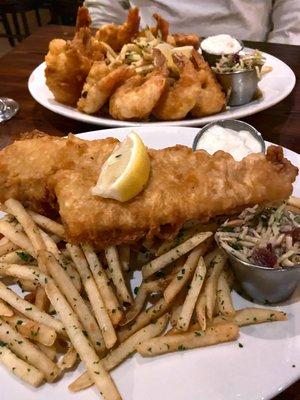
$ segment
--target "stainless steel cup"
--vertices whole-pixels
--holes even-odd
[[[259,79],[257,73],[255,69],[251,70],[222,73],[216,72],[216,76],[219,82],[224,89],[226,93],[230,93],[227,105],[231,106],[240,106],[249,103],[253,98],[258,87],[258,83]]]
[[[255,301],[263,304],[276,303],[281,302],[289,298],[292,294],[300,281],[300,265],[286,268],[271,268],[263,267],[242,261],[230,253],[226,252],[228,254],[230,263],[237,278],[246,294],[250,296]]]

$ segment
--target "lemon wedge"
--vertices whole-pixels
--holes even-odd
[[[131,132],[125,139],[124,141],[117,145],[113,152],[105,162],[102,167],[97,184],[92,189],[92,194],[106,198],[114,199],[123,202],[130,200],[143,190],[148,181],[150,170],[150,159],[145,146],[143,142],[137,133]]]

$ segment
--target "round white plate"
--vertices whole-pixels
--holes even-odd
[[[223,344],[145,359],[136,354],[113,371],[112,375],[124,400],[208,400],[269,400],[300,377],[300,286],[292,297],[292,299],[273,308],[285,311],[289,316],[289,321],[268,323],[241,328],[241,334],[237,342]],[[81,364],[78,371],[66,373],[62,381],[52,384],[47,384],[38,389],[33,389],[23,384],[0,366],[0,374],[1,400],[49,400],[53,399],[68,400],[97,400],[99,396],[94,387],[75,394],[69,392],[67,387],[84,369]],[[179,127],[165,127],[163,133],[156,127],[140,127],[137,131],[148,146],[159,148],[181,144],[191,146],[198,129]],[[121,139],[130,132],[130,128],[122,128],[88,132],[77,136],[89,140],[111,136]],[[236,293],[233,293],[235,308],[252,307],[253,303],[248,302]],[[300,166],[300,155],[285,149],[285,155],[295,165]],[[294,194],[300,196],[300,179],[294,184]],[[133,288],[139,284],[139,277],[135,278]],[[238,347],[240,342],[244,347]]]
[[[296,81],[293,71],[283,62],[277,58],[264,52],[263,54],[266,58],[266,65],[272,67],[272,71],[264,76],[260,82],[259,87],[263,94],[262,98],[245,105],[237,107],[233,107],[226,111],[212,116],[201,118],[187,119],[179,121],[139,122],[120,121],[109,118],[89,115],[79,112],[75,108],[61,104],[55,101],[52,94],[46,85],[45,80],[45,63],[40,64],[32,73],[28,82],[28,87],[31,94],[36,101],[46,108],[56,113],[69,118],[92,124],[115,127],[128,126],[160,125],[177,126],[183,125],[188,126],[199,126],[221,119],[234,119],[244,117],[258,112],[271,107],[285,98],[292,90]]]

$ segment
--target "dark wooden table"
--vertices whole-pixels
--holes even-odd
[[[36,103],[30,95],[26,85],[31,71],[43,61],[50,40],[56,37],[69,38],[73,35],[73,28],[53,25],[38,29],[34,34],[25,40],[12,51],[0,59],[0,96],[13,98],[20,104],[20,110],[14,118],[0,125],[0,148],[9,144],[22,133],[34,129],[38,129],[52,135],[62,136],[69,132],[77,133],[99,129],[100,127],[79,122],[57,115]],[[296,74],[297,80],[294,90],[285,100],[273,107],[250,117],[244,118],[245,121],[255,126],[263,135],[265,139],[281,145],[300,153],[300,46],[294,46],[266,43],[250,43],[246,45],[268,52],[282,60],[290,66]],[[300,400],[300,380],[278,396],[275,400]],[[260,371],[256,371],[259,379]]]

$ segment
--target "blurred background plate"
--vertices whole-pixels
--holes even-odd
[[[40,64],[32,73],[28,82],[28,87],[31,94],[36,101],[46,108],[56,113],[72,119],[92,124],[106,126],[116,127],[129,126],[158,125],[181,126],[179,125],[190,126],[199,126],[221,119],[235,119],[251,115],[271,107],[287,97],[294,87],[296,80],[293,72],[288,65],[277,58],[266,53],[261,53],[266,57],[266,61],[265,65],[272,67],[272,71],[266,74],[259,83],[259,87],[262,93],[262,97],[243,106],[233,107],[226,111],[212,116],[200,118],[186,119],[178,121],[137,122],[119,121],[112,118],[89,115],[79,112],[75,108],[61,104],[55,101],[52,94],[46,85],[44,72],[46,65],[45,63]]]

